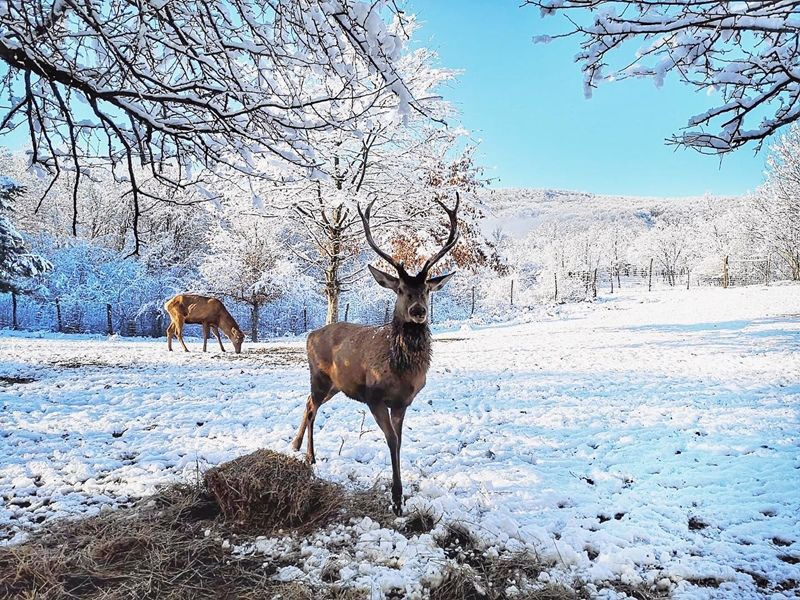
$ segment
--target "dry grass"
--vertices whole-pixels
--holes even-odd
[[[293,458],[263,450],[210,470],[205,477],[207,487],[178,485],[166,489],[131,508],[109,511],[91,518],[55,522],[44,527],[25,543],[0,549],[0,598],[156,599],[213,598],[309,600],[318,598],[355,599],[356,594],[334,589],[319,593],[300,585],[279,583],[270,578],[279,568],[289,563],[264,564],[262,559],[235,558],[222,543],[222,537],[230,537],[245,527],[252,536],[267,533],[279,527],[303,532],[318,526],[342,509],[345,497],[337,486],[317,479],[307,465]]]
[[[557,583],[540,584],[537,577],[551,565],[545,565],[535,554],[524,552],[501,556],[489,555],[478,548],[475,540],[467,528],[458,524],[451,524],[437,541],[447,557],[453,561],[440,585],[431,591],[429,600],[588,600],[596,595],[596,591],[583,582],[575,581],[569,586]],[[624,593],[635,600],[656,600],[665,596],[644,588],[615,582],[608,582],[598,587]]]
[[[109,512],[91,518],[58,522],[46,527],[25,543],[0,549],[0,597],[53,599],[70,598],[109,599],[157,598],[169,600],[187,598],[269,598],[277,594],[282,598],[293,599],[311,598],[300,588],[270,581],[270,571],[251,561],[233,560],[216,537],[205,535],[208,500],[200,490],[182,486],[171,488],[151,499],[146,506]]]

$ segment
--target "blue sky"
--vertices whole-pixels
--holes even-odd
[[[659,195],[739,194],[758,186],[762,182],[766,149],[755,155],[753,148],[744,148],[722,159],[664,145],[664,139],[684,126],[691,115],[706,110],[713,99],[697,93],[673,78],[658,90],[650,80],[612,82],[597,89],[591,99],[584,98],[581,72],[572,59],[578,50],[578,39],[557,40],[549,44],[533,44],[533,35],[563,31],[567,26],[560,15],[542,19],[535,7],[520,8],[519,0],[409,0],[405,9],[417,14],[422,27],[417,33],[418,42],[439,52],[442,66],[464,70],[457,83],[443,92],[462,112],[462,122],[481,142],[479,156],[497,187],[527,187],[568,189],[608,194]]]

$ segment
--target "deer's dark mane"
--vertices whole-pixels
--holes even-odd
[[[392,370],[398,373],[407,372],[427,372],[431,359],[431,335],[427,322],[422,324],[403,322],[395,317],[391,324],[389,359]]]

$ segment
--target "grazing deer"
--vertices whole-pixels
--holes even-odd
[[[358,206],[367,241],[374,251],[397,271],[398,278],[367,265],[378,284],[397,293],[392,322],[381,326],[368,326],[345,323],[334,323],[309,333],[307,340],[307,352],[311,378],[311,389],[298,433],[293,442],[294,449],[299,451],[306,429],[308,434],[306,459],[314,464],[313,425],[319,407],[340,392],[367,405],[385,436],[390,452],[393,478],[392,497],[394,514],[402,515],[402,486],[400,472],[400,452],[404,416],[407,408],[425,385],[431,357],[431,337],[428,322],[429,293],[442,288],[454,273],[428,278],[429,271],[455,244],[458,238],[457,217],[459,198],[457,194],[455,207],[451,210],[437,200],[451,219],[449,237],[439,252],[427,260],[419,273],[412,276],[405,271],[404,266],[379,248],[372,237],[369,224],[372,201],[363,213]]]
[[[219,332],[220,328],[232,342],[236,353],[241,353],[241,347],[245,336],[232,316],[218,299],[198,295],[178,294],[163,306],[171,318],[171,322],[166,331],[169,351],[172,351],[172,339],[175,334],[187,353],[188,349],[183,339],[183,329],[185,324],[201,324],[203,332],[203,352],[206,352],[209,329],[211,329],[218,340],[221,350],[225,351]]]

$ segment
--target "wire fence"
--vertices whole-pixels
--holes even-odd
[[[640,287],[716,286],[729,287],[769,283],[771,279],[771,266],[767,258],[725,260],[720,275],[694,274],[688,269],[670,270],[656,267],[653,260],[645,266],[629,264],[617,267],[539,273],[536,281],[531,282],[510,278],[501,286],[493,286],[491,291],[478,293],[474,287],[452,293],[438,293],[431,296],[430,314],[432,322],[465,320],[501,307],[511,309],[549,302],[560,302],[595,297],[600,293],[613,293],[621,288]],[[113,303],[89,302],[66,299],[44,299],[15,294],[0,294],[0,327],[23,330],[153,337],[163,337],[170,319],[161,307],[166,299],[154,299],[144,307],[133,307],[120,302]],[[324,326],[326,318],[326,305],[322,299],[299,304],[296,300],[288,298],[260,306],[256,333],[259,339],[296,335]],[[367,299],[360,295],[343,294],[340,300],[339,320],[368,324],[382,324],[391,320],[394,303],[390,296]],[[226,306],[243,331],[252,336],[253,328],[253,313],[251,307],[242,303],[224,301]],[[187,334],[191,335],[194,331],[190,325]]]

